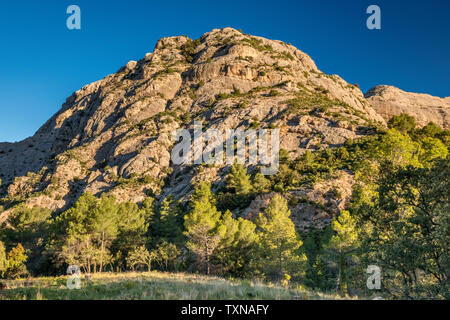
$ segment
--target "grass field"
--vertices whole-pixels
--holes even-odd
[[[139,299],[144,300],[215,300],[236,299],[240,300],[263,299],[289,300],[294,299],[336,299],[336,296],[317,293],[299,288],[286,288],[276,285],[253,282],[246,280],[226,280],[221,278],[182,273],[147,272],[142,273],[130,272],[128,273],[111,273],[93,274],[91,280],[82,279],[80,289],[68,289],[67,284],[67,276],[55,277],[43,277],[26,280],[17,280],[3,281],[8,288],[0,291],[0,300],[100,300],[104,299],[127,300]]]

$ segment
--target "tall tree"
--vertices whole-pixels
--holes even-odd
[[[348,289],[348,257],[353,253],[354,255],[358,242],[358,237],[356,221],[347,210],[343,210],[337,218],[333,219],[331,227],[335,234],[331,238],[330,242],[327,246],[328,250],[332,251],[329,255],[336,259],[336,264],[338,268],[338,274],[337,289],[341,295],[345,295],[349,294]]]
[[[7,261],[6,249],[4,244],[0,240],[0,278],[3,277],[4,272],[6,272],[7,266],[8,266]]]
[[[220,219],[221,215],[214,205],[212,205],[208,196],[201,196],[200,198],[196,192],[193,197],[194,201],[192,202],[193,208],[185,217],[185,235],[187,236],[188,240],[186,244],[187,248],[196,255],[199,265],[204,265],[206,274],[210,274],[211,268],[211,256],[214,252],[223,236],[226,230],[224,226],[220,224]]]
[[[29,253],[27,264],[28,268],[32,271],[38,270],[44,262],[42,252],[47,239],[51,222],[51,210],[37,207],[29,208],[24,205],[19,205],[9,214],[5,222],[0,227],[0,239],[4,241],[10,248],[20,243]]]
[[[153,237],[156,238],[154,242],[158,243],[164,241],[175,243],[179,243],[183,240],[182,227],[179,222],[179,209],[172,196],[168,196],[163,200],[159,209],[159,213],[156,221],[153,227],[154,233]]]
[[[282,279],[283,275],[287,270],[287,265],[293,263],[299,262],[300,258],[295,251],[300,248],[302,243],[297,234],[293,223],[289,217],[291,213],[289,209],[285,198],[278,194],[273,197],[264,213],[260,213],[256,220],[256,224],[259,232],[261,253],[263,253],[263,262],[269,270],[276,273],[278,280]],[[270,270],[270,267],[275,267],[275,270]],[[272,262],[276,262],[274,266]]]
[[[116,269],[124,269],[126,265],[126,257],[130,254],[128,253],[137,247],[145,245],[147,241],[146,233],[147,233],[149,223],[151,218],[152,210],[148,211],[145,206],[150,204],[145,201],[146,203],[140,209],[137,204],[129,202],[122,203],[118,205],[117,220],[118,218],[117,232],[118,230],[117,236],[111,244],[111,252],[113,252]]]
[[[239,276],[246,276],[252,266],[251,260],[254,258],[251,253],[255,251],[258,237],[255,231],[256,226],[252,221],[241,218],[234,219],[231,212],[228,209],[222,216],[220,223],[225,227],[225,232],[214,255],[214,259],[221,268],[221,273],[227,273]]]
[[[108,247],[117,236],[118,232],[118,207],[114,198],[106,197],[102,197],[99,201],[95,209],[91,214],[89,218],[92,219],[92,228],[96,242],[100,244],[99,261],[99,271],[102,272],[105,263],[111,260],[111,256]]]
[[[107,247],[117,234],[117,209],[112,198],[104,197],[100,200],[91,194],[87,193],[80,197],[72,208],[62,213],[56,220],[53,232],[53,238],[48,247],[48,251],[55,252],[58,259],[69,264],[79,264],[86,272],[96,271],[98,264],[102,270],[104,262],[111,259],[110,253]]]
[[[364,232],[364,251],[368,260],[379,266],[383,271],[383,286],[391,295],[402,298],[423,298],[436,297],[449,298],[449,279],[450,269],[448,248],[450,244],[448,233],[450,226],[450,203],[449,199],[450,181],[450,162],[448,158],[436,160],[431,167],[416,168],[411,166],[400,168],[385,165],[382,169],[378,184],[377,192],[368,197],[354,209],[361,227]]]

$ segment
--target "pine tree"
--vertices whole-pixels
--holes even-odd
[[[221,223],[225,228],[225,233],[218,246],[214,258],[218,265],[220,265],[223,273],[227,273],[239,276],[245,276],[251,266],[252,257],[251,253],[255,247],[258,237],[255,231],[256,226],[252,221],[241,218],[234,219],[231,212],[228,209],[223,215],[221,219]]]
[[[227,177],[227,187],[233,189],[237,195],[246,195],[250,194],[253,190],[250,178],[250,175],[247,174],[247,170],[244,168],[242,164],[235,163],[231,168],[231,172]]]
[[[413,131],[415,129],[416,125],[415,118],[407,114],[403,113],[399,115],[394,115],[388,122],[388,126],[389,128],[393,128],[403,133],[409,133]]]
[[[256,193],[266,193],[270,191],[271,185],[270,180],[264,177],[265,176],[260,173],[257,173],[253,179],[253,188]]]
[[[206,181],[200,181],[196,187],[195,190],[190,199],[191,203],[192,206],[194,202],[205,201],[209,201],[212,205],[216,205],[216,200],[211,190],[211,183]]]
[[[145,205],[152,205],[152,203],[144,203],[141,210],[135,203],[126,202],[119,204],[117,213],[118,217],[118,234],[111,245],[111,251],[114,255],[114,260],[117,268],[122,269],[125,267],[127,257],[130,251],[139,246],[145,245],[147,241],[146,233],[147,233],[149,222],[149,213],[146,209]]]
[[[221,214],[211,202],[208,195],[199,197],[197,193],[193,196],[194,201],[192,202],[193,208],[190,213],[185,216],[185,235],[187,236],[188,240],[186,244],[187,248],[196,255],[199,265],[204,265],[206,274],[210,274],[211,264],[211,256],[214,252],[223,236],[226,228],[220,224],[220,220]]]
[[[268,270],[276,273],[278,280],[280,280],[286,271],[286,266],[291,263],[299,260],[299,256],[295,252],[302,244],[298,237],[293,223],[290,219],[290,210],[288,209],[287,200],[278,194],[273,197],[264,213],[260,213],[256,221],[259,232],[260,241],[259,242],[260,248],[263,255],[263,264],[269,268],[272,267],[276,270]]]
[[[11,249],[7,256],[7,268],[5,274],[6,278],[10,278],[14,279],[22,277],[28,275],[28,271],[25,265],[25,263],[28,257],[27,256],[26,251],[20,243],[17,246]]]
[[[105,263],[110,261],[111,257],[108,247],[117,236],[118,232],[118,207],[115,202],[114,198],[102,197],[99,202],[96,208],[92,213],[90,219],[92,219],[92,225],[94,236],[100,244],[100,250],[98,259],[99,263],[99,271],[102,272]]]
[[[108,262],[110,262],[112,257],[108,247],[116,237],[118,231],[117,206],[113,198],[104,197],[100,200],[91,194],[87,193],[80,197],[73,207],[60,215],[56,220],[55,233],[54,237],[57,238],[49,246],[49,251],[57,252],[58,258],[69,264],[78,264],[89,273],[93,270],[96,271],[98,265],[102,271],[104,265]]]
[[[173,243],[179,243],[182,239],[182,230],[180,225],[178,222],[178,207],[174,201],[172,196],[167,196],[162,202],[161,206],[159,210],[159,215],[154,227],[155,234],[153,236],[156,238],[157,242],[165,241]]]
[[[353,253],[357,246],[358,240],[358,235],[356,227],[356,221],[347,210],[343,210],[339,215],[339,216],[332,221],[331,227],[335,234],[331,238],[330,242],[326,248],[333,251],[330,255],[336,258],[336,263],[338,267],[338,276],[337,289],[342,296],[348,294],[348,257]]]
[[[4,242],[0,242],[0,278],[4,276],[3,275],[7,268],[8,264],[7,265],[7,260],[6,249],[3,243]]]

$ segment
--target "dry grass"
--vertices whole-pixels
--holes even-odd
[[[222,278],[183,273],[146,272],[142,273],[131,272],[127,273],[109,273],[93,274],[90,281],[82,279],[81,289],[68,289],[66,285],[67,276],[55,277],[42,277],[29,280],[16,280],[6,282],[9,288],[0,292],[0,300],[101,300],[105,299],[122,300],[216,300],[236,299],[240,300],[255,299],[274,299],[278,300],[303,299],[336,299],[336,296],[313,292],[300,288],[285,288],[272,284],[267,284],[245,280],[227,280]]]

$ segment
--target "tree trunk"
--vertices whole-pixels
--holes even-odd
[[[346,268],[345,261],[345,256],[344,254],[341,250],[339,253],[339,282],[338,282],[340,294],[344,296],[348,293],[347,282]]]
[[[279,280],[281,284],[282,276],[283,276],[282,271],[282,251],[280,246],[279,255]]]
[[[208,276],[210,273],[209,257],[209,251],[208,244],[206,241],[205,245],[206,247],[206,272]]]
[[[103,264],[104,248],[104,238],[105,234],[103,230],[102,234],[101,249],[100,266],[100,272],[102,272],[103,268]]]

